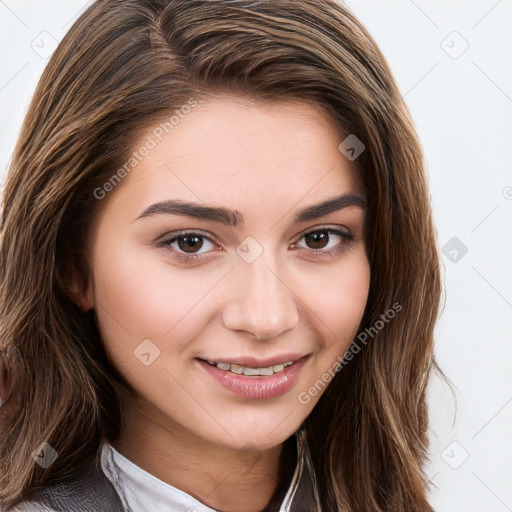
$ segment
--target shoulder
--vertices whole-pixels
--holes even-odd
[[[126,512],[116,491],[101,469],[91,468],[91,470],[76,478],[37,491],[27,500],[19,503],[4,512],[103,512],[107,510],[111,512]]]

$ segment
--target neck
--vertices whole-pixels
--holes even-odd
[[[162,418],[159,412],[136,404],[132,399],[123,405],[123,420],[119,438],[112,444],[118,451],[135,464],[164,482],[185,492],[209,507],[226,512],[258,512],[265,509],[285,475],[281,474],[279,463],[283,444],[264,451],[240,451],[217,445],[197,436],[173,422],[168,417]]]

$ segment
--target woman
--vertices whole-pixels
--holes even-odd
[[[11,395],[2,409],[0,501],[5,510],[327,511],[431,511],[423,468],[428,448],[425,392],[431,370],[437,367],[433,354],[433,334],[441,291],[438,254],[422,153],[410,117],[383,57],[368,33],[345,7],[333,1],[99,0],[84,13],[61,42],[43,74],[26,117],[9,169],[3,199],[1,260],[1,338],[7,383],[14,376]]]

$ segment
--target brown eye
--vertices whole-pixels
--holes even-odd
[[[166,249],[170,253],[172,257],[184,262],[195,261],[207,255],[215,250],[216,244],[208,236],[198,232],[183,232],[177,233],[162,239],[157,243],[157,246]]]
[[[344,231],[339,229],[329,228],[322,229],[317,229],[304,234],[298,242],[294,245],[300,249],[307,249],[311,255],[320,256],[335,256],[339,254],[344,250],[350,247],[354,239],[354,234],[349,231]]]
[[[321,249],[325,247],[329,241],[329,235],[327,229],[322,231],[318,231],[309,233],[305,235],[305,239],[307,244],[309,248],[316,249]]]
[[[202,237],[194,235],[190,236],[188,235],[186,236],[182,236],[174,239],[178,241],[178,245],[179,249],[185,252],[189,253],[193,253],[198,250],[202,247],[203,243]]]

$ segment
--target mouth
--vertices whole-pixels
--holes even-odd
[[[283,372],[285,368],[294,364],[294,361],[288,361],[272,365],[257,367],[226,362],[217,362],[209,360],[202,360],[206,363],[223,371],[230,372],[236,375],[255,376],[271,376]]]
[[[284,394],[292,389],[297,382],[306,363],[311,355],[284,354],[270,359],[239,358],[230,360],[220,360],[196,358],[201,368],[215,381],[225,389],[243,398],[256,399],[263,399],[274,398]]]

